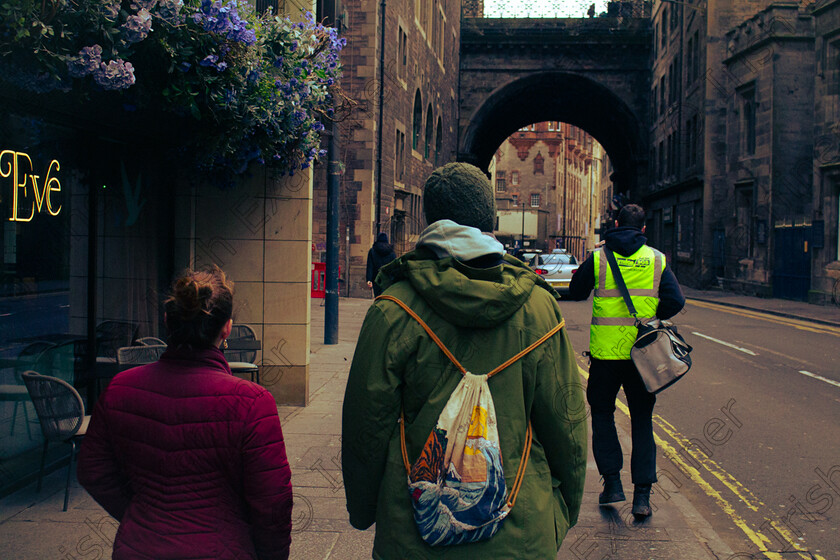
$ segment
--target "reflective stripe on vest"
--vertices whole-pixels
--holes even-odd
[[[602,248],[593,255],[594,271],[597,281],[593,302],[593,312],[590,330],[590,351],[593,356],[600,359],[630,359],[630,351],[637,335],[635,320],[630,314],[615,281],[608,262]],[[662,274],[666,266],[665,256],[657,250],[644,245],[635,253],[627,257],[615,255],[627,288],[637,312],[637,318],[641,320],[654,318],[659,301],[658,295]]]

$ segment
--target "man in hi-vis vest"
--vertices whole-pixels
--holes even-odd
[[[590,335],[591,360],[586,398],[591,407],[593,452],[599,472],[604,480],[604,489],[598,498],[601,505],[625,500],[620,474],[623,464],[623,457],[615,426],[615,398],[623,385],[630,412],[632,437],[631,474],[634,490],[632,513],[638,517],[651,516],[650,499],[651,486],[656,480],[656,450],[652,427],[652,415],[656,397],[647,392],[636,368],[630,358],[630,351],[638,332],[616,283],[602,246],[596,250],[577,270],[571,281],[569,299],[583,301],[595,289]],[[613,252],[640,319],[656,317],[667,320],[683,308],[685,300],[675,276],[668,266],[664,254],[646,245],[644,211],[639,205],[629,204],[620,209],[615,228],[604,234],[605,245]]]

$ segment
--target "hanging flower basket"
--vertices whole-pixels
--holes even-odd
[[[339,52],[346,42],[335,31],[316,22],[310,12],[300,23],[268,13],[259,16],[244,0],[20,0],[0,4],[0,81],[17,89],[54,98],[58,94],[82,105],[107,96],[129,113],[170,114],[187,123],[188,134],[173,135],[172,152],[204,175],[230,184],[255,161],[290,174],[310,166],[319,155],[319,134],[324,128],[321,121],[332,116],[332,99],[340,74]]]

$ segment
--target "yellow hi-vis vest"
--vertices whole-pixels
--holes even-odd
[[[631,349],[636,339],[638,330],[619,289],[602,247],[593,254],[596,284],[593,301],[593,311],[590,332],[590,352],[593,357],[605,360],[629,360]],[[637,313],[638,320],[654,318],[659,301],[658,296],[662,273],[666,265],[665,255],[650,247],[644,245],[632,255],[626,257],[613,252]]]

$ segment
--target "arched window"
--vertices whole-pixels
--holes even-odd
[[[422,123],[422,105],[420,91],[417,90],[414,101],[413,116],[412,145],[412,150],[418,150],[421,137]]]
[[[435,145],[435,167],[439,166],[441,164],[442,156],[442,120],[439,116],[437,123],[437,127]]]
[[[433,122],[432,107],[430,103],[427,108],[426,118],[425,139],[425,144],[424,155],[427,160],[431,157],[431,153],[433,137]]]

